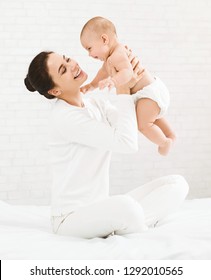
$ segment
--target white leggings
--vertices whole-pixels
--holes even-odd
[[[53,231],[60,235],[67,235],[84,238],[105,237],[112,233],[119,235],[142,232],[178,208],[178,207],[184,200],[188,192],[189,187],[185,179],[179,175],[171,175],[159,178],[141,186],[123,195],[119,195],[111,196],[105,199],[84,207],[79,208],[76,211],[60,217],[52,217]]]

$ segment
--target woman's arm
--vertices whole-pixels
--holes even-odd
[[[58,100],[57,104],[55,104],[56,108],[54,110],[53,118],[51,122],[53,126],[52,128],[52,132],[63,136],[63,141],[81,145],[88,146],[102,150],[104,150],[122,153],[130,153],[138,150],[138,133],[136,116],[134,103],[132,98],[130,95],[130,87],[133,87],[135,82],[142,77],[142,75],[138,67],[138,60],[131,54],[129,57],[134,70],[134,76],[130,82],[122,86],[117,88],[117,94],[112,104],[115,105],[117,116],[112,122],[110,117],[111,111],[104,101],[100,102],[94,99],[92,100],[95,111],[97,115],[102,114],[105,119],[95,119],[93,112],[89,113],[89,106],[86,108],[76,108],[67,104],[63,101]]]
[[[54,139],[55,137],[59,139],[64,143],[69,143],[92,147],[100,150],[117,152],[122,153],[131,153],[138,150],[138,134],[136,117],[134,103],[132,97],[126,94],[116,95],[116,97],[112,104],[115,106],[116,111],[113,111],[116,117],[112,122],[110,117],[112,113],[111,109],[107,106],[107,102],[101,100],[89,99],[93,103],[90,107],[84,108],[74,108],[66,104],[62,101],[58,100],[51,119],[52,131],[53,134],[51,138]],[[95,115],[102,115],[101,119],[95,117]],[[93,107],[94,105],[94,112],[93,113]]]

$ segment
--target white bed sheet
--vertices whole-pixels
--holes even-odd
[[[106,239],[96,238],[88,240],[84,239],[70,237],[58,236],[51,232],[50,219],[50,208],[47,206],[13,206],[0,201],[0,259],[38,259],[42,260],[47,259],[58,259],[62,260],[69,259],[77,260],[84,259],[138,259],[142,260],[163,259],[195,259],[200,260],[211,259],[211,198],[205,198],[185,201],[181,208],[176,212],[161,222],[154,228],[142,233],[123,236],[113,236]]]

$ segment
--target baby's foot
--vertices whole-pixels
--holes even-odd
[[[172,139],[168,138],[167,139],[164,144],[158,147],[158,151],[161,155],[166,156],[168,154],[173,142]]]

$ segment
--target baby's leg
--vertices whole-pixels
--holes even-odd
[[[159,115],[160,111],[160,109],[157,103],[151,99],[147,98],[141,98],[141,99],[137,101],[136,112],[137,114],[138,128],[149,140],[158,145],[158,150],[161,155],[167,155],[169,151],[172,144],[172,139],[166,136],[162,130],[156,123],[157,116]]]
[[[161,118],[156,120],[155,120],[154,124],[158,126],[163,132],[167,138],[171,138],[174,142],[176,140],[176,136],[174,132],[170,126],[170,125],[166,119],[165,118]]]

